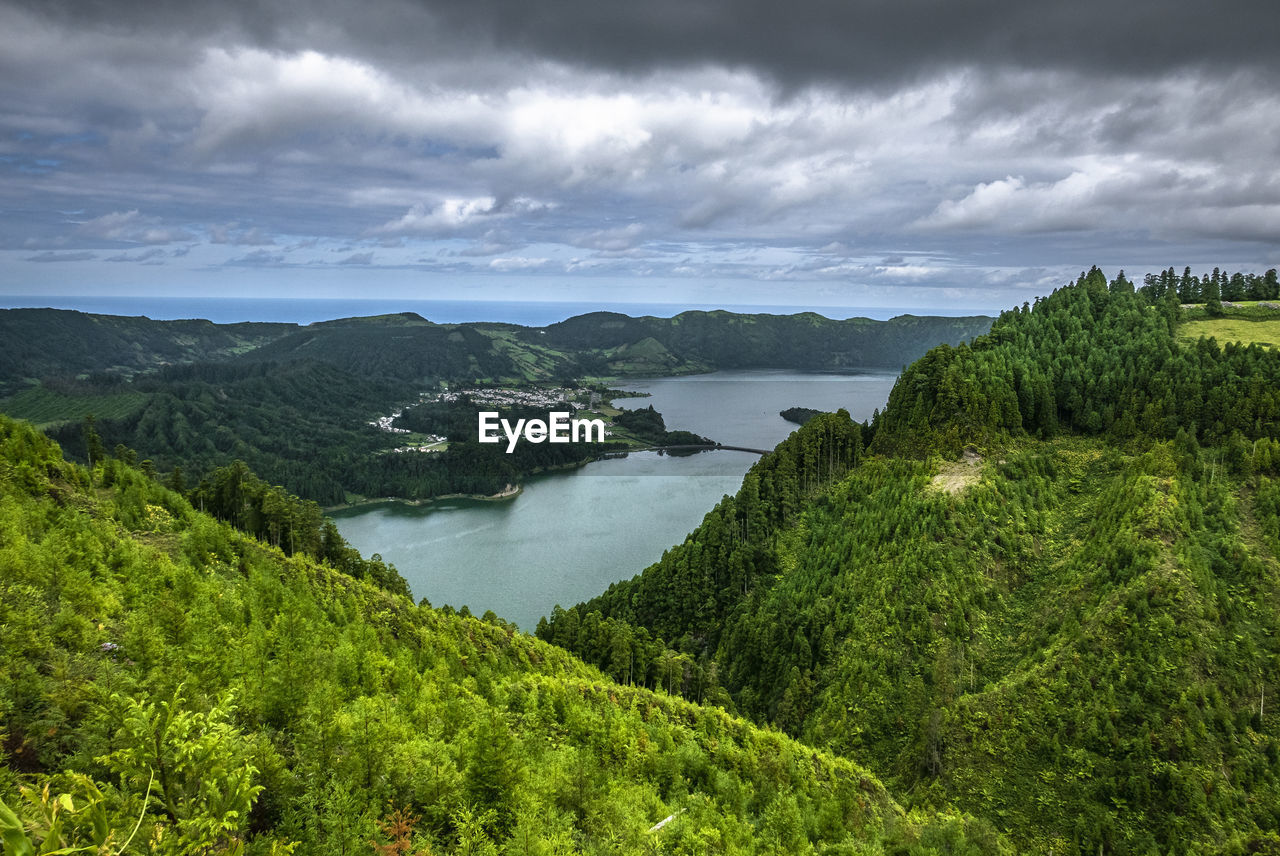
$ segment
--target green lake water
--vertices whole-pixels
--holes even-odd
[[[396,565],[417,598],[427,598],[434,605],[468,606],[477,616],[490,609],[528,631],[558,603],[566,607],[600,593],[613,582],[633,576],[661,557],[664,550],[681,541],[725,494],[735,493],[745,472],[759,456],[744,452],[714,451],[683,457],[640,453],[529,479],[520,497],[508,502],[453,500],[416,508],[393,502],[343,511],[332,515],[344,537],[365,555],[376,553]],[[653,407],[663,413],[668,427],[690,430],[726,444],[770,449],[797,427],[777,415],[791,405],[827,410],[845,407],[856,420],[866,419],[886,402],[897,373],[876,370],[855,374],[811,374],[766,370],[722,372],[679,378],[633,379],[616,385],[650,395],[614,401],[619,407]]]

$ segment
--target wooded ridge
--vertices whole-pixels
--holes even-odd
[[[337,320],[308,325],[270,324],[216,325],[206,321],[158,321],[55,310],[0,310],[0,403],[0,411],[44,426],[75,459],[85,460],[81,423],[90,414],[107,449],[125,445],[164,474],[181,467],[189,483],[238,460],[269,482],[328,507],[377,496],[420,500],[447,494],[494,494],[537,470],[581,463],[599,456],[603,449],[543,445],[511,457],[476,443],[475,408],[468,410],[469,428],[454,434],[444,455],[391,455],[400,438],[370,426],[369,422],[443,387],[591,383],[607,377],[677,374],[749,366],[827,370],[852,365],[903,366],[940,342],[960,343],[989,328],[989,317],[829,320],[817,315],[776,316],[690,311],[669,319],[595,312],[540,329],[493,323],[434,324],[412,313]],[[420,408],[405,421],[449,421],[450,413],[422,416]],[[547,417],[546,412],[503,415]]]
[[[1280,675],[1280,351],[1203,339],[1181,344],[1176,334],[1184,316],[1177,289],[1112,280],[1096,269],[1033,305],[1006,312],[973,344],[935,348],[901,374],[884,411],[863,427],[841,413],[815,417],[749,472],[738,494],[724,499],[689,537],[643,573],[576,607],[557,610],[537,635],[562,645],[624,683],[666,688],[771,723],[811,744],[865,762],[911,805],[947,805],[991,819],[1023,851],[1048,853],[1257,852],[1280,847],[1280,722],[1268,702]]]

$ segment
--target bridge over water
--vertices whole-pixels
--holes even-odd
[[[628,451],[694,451],[723,450],[740,451],[760,455],[765,455],[771,453],[772,449],[762,449],[722,444],[689,444],[687,445],[674,445],[647,447]]]

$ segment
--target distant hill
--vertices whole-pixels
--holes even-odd
[[[55,309],[0,309],[0,396],[17,391],[27,379],[107,373],[125,377],[168,365],[229,359],[257,348],[295,329],[296,325],[272,323],[216,324],[206,320],[157,321],[144,317],[102,315]]]
[[[939,342],[958,344],[989,329],[991,318],[919,318],[828,320],[812,313],[797,316],[745,315],[726,312],[688,312],[670,319],[593,313],[541,328],[499,323],[436,324],[413,313],[339,319],[311,324],[229,324],[95,315],[63,310],[0,310],[0,411],[45,427],[74,455],[83,455],[79,423],[91,414],[107,447],[128,446],[166,472],[181,466],[192,479],[240,458],[269,481],[329,506],[364,496],[428,497],[446,493],[494,493],[522,477],[535,460],[515,461],[495,447],[471,448],[460,441],[441,454],[387,457],[397,438],[368,424],[443,384],[556,384],[632,376],[659,376],[755,366],[815,370],[856,366],[902,366]],[[563,465],[571,460],[546,460],[545,446],[536,466]],[[587,452],[556,447],[561,455]]]
[[[804,370],[829,370],[865,366],[900,368],[939,343],[958,344],[988,331],[993,319],[983,316],[953,318],[903,315],[886,321],[858,318],[834,320],[812,313],[789,315],[745,314],[722,311],[687,311],[669,319],[648,316],[636,318],[609,312],[588,313],[545,328],[545,343],[568,350],[601,352],[650,340],[684,361],[718,369],[764,367]],[[591,367],[607,370],[616,362],[605,358]]]
[[[586,376],[613,377],[663,375],[732,368],[765,367],[801,370],[830,370],[862,366],[902,367],[938,343],[959,344],[989,330],[992,318],[980,316],[961,318],[901,316],[885,322],[866,319],[833,320],[811,313],[787,316],[717,312],[684,312],[672,318],[634,317],[608,312],[589,313],[541,328],[491,323],[435,325],[413,314],[334,320],[296,329],[246,354],[244,359],[263,361],[322,360],[365,374],[411,379],[480,380],[551,380]]]
[[[384,377],[468,381],[480,379],[531,380],[585,375],[618,376],[758,367],[816,370],[868,366],[901,367],[939,343],[959,344],[989,330],[992,319],[984,316],[956,318],[903,315],[883,322],[864,318],[833,320],[811,313],[777,315],[690,311],[671,318],[633,317],[608,312],[588,313],[539,329],[499,323],[436,324],[414,313],[339,319],[311,324],[259,323],[216,324],[205,320],[158,321],[142,316],[113,316],[52,309],[0,309],[0,393],[12,394],[33,380],[102,374],[125,378],[171,365],[242,360],[269,362],[312,360],[334,363],[352,371]]]

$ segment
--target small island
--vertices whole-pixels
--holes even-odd
[[[788,421],[799,425],[803,425],[808,421],[824,412],[820,410],[804,407],[791,407],[779,412],[780,417]]]

